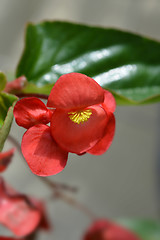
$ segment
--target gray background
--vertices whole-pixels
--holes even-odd
[[[109,217],[113,218],[120,217],[143,218],[150,218],[154,219],[158,218],[158,198],[157,173],[156,164],[158,156],[159,138],[158,134],[159,130],[158,123],[160,119],[158,115],[159,105],[154,105],[131,107],[117,107],[116,114],[117,121],[115,138],[111,147],[107,153],[99,157],[87,155],[78,158],[75,154],[70,154],[68,164],[64,171],[57,175],[49,178],[78,187],[79,190],[75,197],[87,206],[96,214],[101,217]],[[21,54],[23,47],[24,29],[27,21],[37,22],[47,19],[59,19],[72,21],[107,27],[114,27],[127,30],[145,35],[155,39],[160,39],[160,0],[154,0],[78,0],[0,0],[0,67],[2,71],[14,70]],[[90,224],[90,219],[78,210],[69,206],[61,201],[57,202],[49,201],[47,207],[50,219],[54,225],[54,230],[50,233],[41,233],[38,239],[73,240],[81,239],[82,234],[88,224]],[[18,190],[31,195],[46,199],[50,196],[50,191],[37,177],[32,174],[26,165],[20,153],[17,151],[12,163],[7,172],[3,174],[7,181]],[[24,131],[18,127],[13,123],[11,134],[20,142]],[[0,226],[0,234],[12,235],[4,228]],[[12,144],[9,139],[5,145],[5,149],[9,149]]]

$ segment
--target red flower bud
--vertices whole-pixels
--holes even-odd
[[[12,81],[7,83],[5,88],[4,91],[10,93],[15,93],[19,91],[23,91],[22,90],[25,86],[27,82],[27,80],[25,76],[22,76]]]

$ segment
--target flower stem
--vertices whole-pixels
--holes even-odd
[[[75,207],[86,214],[87,215],[92,219],[96,219],[97,217],[93,212],[84,205],[76,200],[68,196],[61,192],[58,192],[57,194],[57,198],[61,199],[70,205]]]
[[[46,178],[42,177],[39,177],[39,179],[45,183],[45,184],[54,189],[57,191],[62,190],[69,191],[75,193],[79,190],[75,187],[70,186],[63,183],[58,183],[54,181],[52,181],[49,179],[45,177]]]
[[[60,199],[70,205],[75,207],[86,214],[87,215],[92,219],[96,219],[97,218],[95,214],[91,211],[84,205],[73,198],[63,193],[62,190],[66,190],[65,189],[60,187],[64,186],[62,185],[61,184],[59,189],[59,185],[58,187],[52,184],[54,183],[49,180],[50,179],[45,178],[41,178],[41,179],[48,187],[52,188],[53,191],[54,189],[54,196],[55,198]],[[73,190],[73,188],[68,189],[68,187],[67,185],[67,190],[71,190]]]

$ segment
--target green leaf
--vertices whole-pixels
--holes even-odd
[[[103,88],[108,89],[115,95],[116,99],[119,104],[134,104],[151,103],[160,101],[160,43],[138,35],[114,29],[109,29],[93,27],[65,22],[57,22],[43,22],[37,25],[29,24],[27,28],[26,37],[26,43],[24,52],[17,68],[17,77],[24,75],[27,77],[29,84],[25,90],[27,92],[49,93],[53,85],[62,74],[73,72],[78,72],[83,73],[95,79]]]
[[[13,95],[2,92],[0,92],[0,151],[2,151],[4,144],[5,141],[9,133],[13,118],[13,108],[15,103],[17,99],[17,97]]]
[[[0,72],[0,91],[2,91],[5,87],[7,81],[5,76],[3,72]]]
[[[141,237],[142,240],[159,240],[160,238],[160,221],[158,222],[150,220],[136,220],[120,219],[122,220],[118,220],[117,224],[118,223],[123,226],[136,233],[137,233],[138,236]]]

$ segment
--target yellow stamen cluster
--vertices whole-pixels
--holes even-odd
[[[78,124],[83,123],[89,119],[92,113],[91,109],[86,109],[88,110],[81,110],[73,112],[69,112],[68,114],[71,121],[72,120],[73,122]]]

